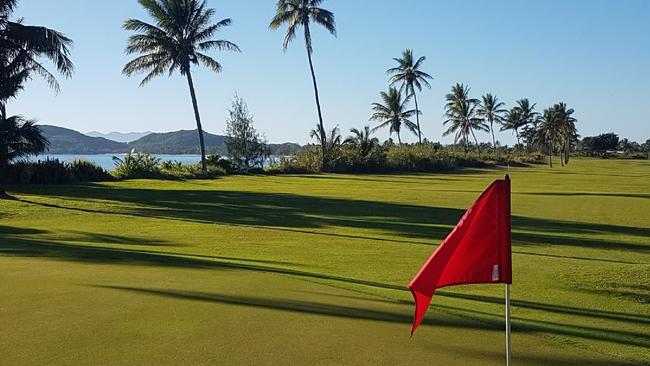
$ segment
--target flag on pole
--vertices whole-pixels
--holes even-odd
[[[510,180],[507,175],[505,179],[496,180],[483,192],[477,200],[466,212],[456,226],[440,245],[412,280],[408,286],[415,300],[415,311],[411,335],[415,332],[426,312],[436,289],[448,286],[467,284],[502,283],[512,284],[511,257],[511,237]]]

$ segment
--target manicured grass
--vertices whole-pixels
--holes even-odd
[[[413,339],[408,338],[413,308],[406,284],[481,191],[506,170],[476,170],[459,174],[230,177],[212,181],[138,181],[72,186],[8,186],[8,192],[17,199],[0,201],[0,353],[4,364],[187,364],[442,365],[497,365],[503,363],[503,285],[453,287],[439,291],[426,318]],[[516,365],[603,365],[650,364],[650,163],[646,161],[616,161],[575,159],[567,166],[510,169],[513,187],[513,356]]]

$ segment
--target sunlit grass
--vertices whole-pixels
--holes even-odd
[[[9,364],[69,363],[154,364],[420,364],[435,359],[440,364],[501,364],[502,358],[503,286],[472,286],[443,289],[435,298],[425,324],[412,340],[407,339],[412,308],[405,285],[470,204],[493,179],[510,173],[513,186],[513,347],[516,364],[581,364],[604,365],[645,362],[650,344],[650,181],[650,164],[646,161],[612,161],[577,159],[567,166],[468,171],[460,174],[231,177],[210,181],[134,181],[78,186],[8,187],[16,201],[0,201],[0,292],[0,323],[6,331],[0,341],[0,354],[7,355]]]

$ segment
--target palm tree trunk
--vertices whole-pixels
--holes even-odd
[[[0,155],[0,198],[6,197],[7,195],[2,185],[2,181],[6,175],[6,166],[8,162],[4,161],[6,156],[9,155],[4,150],[8,148],[7,146],[0,147],[3,151]],[[6,107],[4,101],[0,101],[0,123],[6,119]]]
[[[490,120],[490,128],[493,140],[493,149],[496,150],[496,144],[494,131],[493,124],[493,120]]]
[[[472,135],[475,141],[477,147],[477,151],[480,152],[480,147],[477,139],[473,130],[471,130]]]
[[[419,117],[419,110],[417,98],[415,91],[416,90],[413,90],[413,94],[414,98],[416,113],[416,120],[418,132],[419,143],[422,144],[421,130],[420,126]]]
[[[570,157],[570,143],[568,140],[565,145],[565,157],[564,155],[565,161],[565,165],[568,165]]]
[[[326,163],[327,165],[326,156],[326,134],[323,121],[317,82],[313,65],[312,56],[312,51],[309,46],[310,42],[310,32],[308,24],[304,24],[305,38],[307,45],[307,51],[309,63],[312,79],[319,120],[319,124],[321,132],[322,165],[323,169],[326,170]]]
[[[402,146],[401,136],[400,135],[400,131],[397,131],[398,141],[399,145]]]
[[[515,128],[515,132],[517,141],[517,145],[521,144],[520,143],[520,140],[518,130],[519,129]]]
[[[201,154],[201,161],[202,169],[205,173],[207,170],[204,137],[198,106],[195,90],[191,73],[189,66],[187,69],[186,75],[190,91],[193,107],[199,138]]]
[[[552,141],[549,145],[549,163],[551,168],[553,167],[552,162]]]

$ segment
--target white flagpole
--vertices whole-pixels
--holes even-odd
[[[506,366],[511,366],[511,331],[510,308],[510,284],[505,284],[505,294],[506,316]]]

